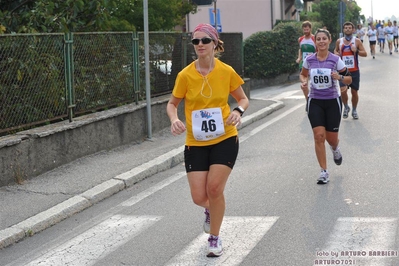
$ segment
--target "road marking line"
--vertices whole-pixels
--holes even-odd
[[[333,230],[324,248],[320,251],[325,253],[323,257],[323,253],[316,254],[316,259],[333,259],[342,260],[350,259],[355,260],[357,264],[364,266],[383,266],[388,265],[390,259],[392,259],[392,256],[372,256],[368,253],[371,251],[395,251],[395,244],[396,230],[398,225],[396,218],[380,217],[367,218],[359,217],[340,217],[337,221]]]
[[[27,266],[41,265],[62,266],[66,265],[71,266],[94,265],[97,261],[106,256],[110,253],[116,250],[122,245],[126,243],[142,231],[147,229],[162,218],[161,217],[155,216],[139,216],[115,215],[70,240],[46,253],[42,256],[27,264]]]
[[[293,95],[295,96],[290,96],[283,98],[286,99],[305,99],[303,95],[296,95],[298,96]]]
[[[167,186],[176,181],[180,179],[184,176],[186,176],[186,172],[180,172],[160,182],[146,190],[138,194],[119,204],[119,206],[125,207],[129,207],[134,205],[135,204],[148,197]]]
[[[181,266],[202,265],[228,265],[230,266],[239,265],[243,260],[264,236],[267,232],[275,223],[279,217],[236,217],[226,216],[224,219],[221,231],[222,245],[223,245],[224,253],[221,257],[215,258],[206,258],[207,244],[207,240],[209,235],[204,233],[195,238],[188,246],[166,264],[168,266],[183,265]]]
[[[272,100],[279,100],[284,99],[290,97],[294,96],[292,95],[298,93],[299,90],[292,90],[294,91],[290,91],[284,92],[272,98]],[[299,98],[304,99],[304,96],[303,95],[299,95]]]
[[[271,98],[267,98],[275,92],[277,92],[281,89],[279,87],[278,89],[272,90],[268,90],[266,97],[262,97],[262,94],[266,94],[264,93],[252,93],[251,91],[251,99],[266,100],[280,100],[291,97],[292,96],[300,91],[301,90],[293,90],[280,93],[276,95]],[[301,95],[297,97],[303,99],[305,98],[303,97],[305,96]],[[298,87],[300,87],[299,85],[298,83]]]
[[[291,113],[293,112],[304,105],[306,103],[301,103],[303,104],[299,104],[289,109],[283,113],[279,115],[267,122],[257,127],[248,133],[245,134],[239,137],[240,142],[244,142],[245,141],[249,138],[253,136],[269,126],[283,118],[287,116]]]

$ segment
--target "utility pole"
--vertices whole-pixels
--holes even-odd
[[[150,140],[152,139],[152,128],[151,107],[151,97],[150,82],[149,61],[149,36],[148,15],[148,0],[144,0],[143,2],[144,22],[144,42],[145,64],[145,72],[146,94],[146,101],[147,107],[146,105],[147,115],[147,139]]]
[[[371,14],[372,22],[374,22],[373,11],[373,0],[371,0]]]
[[[217,9],[216,4],[217,0],[214,0],[214,15],[215,25],[214,26],[217,31]]]
[[[340,33],[340,37],[343,37],[342,26],[344,22],[345,16],[346,5],[345,2],[341,1],[339,3],[339,19]]]

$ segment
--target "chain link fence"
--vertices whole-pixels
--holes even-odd
[[[0,137],[33,127],[68,119],[71,121],[76,116],[120,106],[124,104],[145,100],[144,36],[142,32],[104,32],[98,33],[49,34],[28,34],[0,35]],[[187,65],[196,59],[190,33],[158,32],[150,32],[149,37],[150,79],[151,97],[167,94],[172,91],[177,74]],[[242,33],[221,33],[220,37],[225,43],[225,52],[221,55],[220,59],[234,68],[243,77],[243,60]]]
[[[0,35],[0,133],[7,132],[24,126],[29,127],[39,121],[45,122],[65,117],[65,94],[64,59],[63,52],[64,38],[63,34],[55,34],[39,35],[7,35],[9,36]]]
[[[105,34],[101,33],[77,33],[73,35],[73,68],[73,94],[74,102],[69,103],[74,109],[74,114],[82,114],[126,103],[133,102],[135,93],[134,88],[133,46],[133,37],[131,33],[109,33]]]

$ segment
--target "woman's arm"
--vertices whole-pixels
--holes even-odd
[[[338,79],[343,83],[347,85],[351,84],[352,82],[352,78],[350,73],[346,67],[338,71],[339,75]]]
[[[237,108],[241,109],[244,111],[248,108],[249,104],[249,101],[241,85],[239,87],[230,93],[235,100],[236,100],[238,105]],[[237,110],[233,110],[230,114],[226,121],[227,126],[228,125],[236,125],[238,126],[241,122],[241,118],[242,114],[241,111]]]
[[[170,120],[171,124],[171,132],[174,136],[183,133],[186,129],[185,125],[184,124],[178,117],[177,108],[179,104],[182,100],[181,98],[178,98],[172,95],[167,105],[167,114]]]

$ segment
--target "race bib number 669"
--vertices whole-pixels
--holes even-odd
[[[332,73],[331,69],[321,68],[317,68],[315,69],[311,69],[310,74],[312,87],[319,90],[331,88],[332,86],[332,79],[331,75]]]

